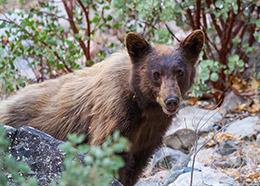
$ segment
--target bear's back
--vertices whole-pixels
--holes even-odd
[[[23,125],[29,125],[45,132],[61,140],[65,140],[67,133],[71,132],[80,133],[88,132],[85,130],[95,130],[105,134],[108,129],[96,124],[105,121],[112,120],[110,115],[112,115],[120,110],[118,105],[123,93],[128,89],[128,82],[130,74],[131,64],[128,54],[124,51],[113,54],[105,60],[90,67],[75,71],[75,72],[65,75],[53,80],[48,80],[42,83],[31,85],[19,91],[8,99],[0,103],[0,122],[15,127],[19,127]]]

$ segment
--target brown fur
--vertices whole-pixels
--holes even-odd
[[[152,153],[161,145],[162,138],[170,124],[171,120],[179,105],[181,96],[191,87],[195,74],[195,70],[194,66],[204,42],[204,34],[200,31],[194,31],[181,44],[179,48],[175,49],[168,46],[160,45],[153,47],[141,37],[132,33],[128,34],[126,41],[127,51],[123,51],[116,53],[101,63],[96,64],[92,67],[77,71],[54,80],[49,80],[39,84],[29,86],[10,98],[0,103],[0,121],[5,124],[15,127],[19,127],[25,125],[29,125],[47,133],[60,140],[65,140],[68,133],[86,134],[85,142],[94,145],[100,145],[107,135],[112,134],[115,130],[119,130],[123,136],[127,137],[132,145],[130,152],[126,152],[121,154],[126,161],[125,167],[120,170],[120,181],[126,186],[131,186],[135,184],[138,178]],[[168,97],[174,97],[176,98],[174,104],[167,105],[166,101]],[[159,72],[159,79],[156,78],[155,70]],[[181,76],[179,71],[184,72]]]

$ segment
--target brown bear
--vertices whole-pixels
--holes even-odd
[[[65,140],[68,133],[86,134],[85,142],[92,145],[100,145],[108,135],[112,134],[115,130],[119,130],[121,134],[127,138],[131,144],[130,151],[121,154],[125,161],[125,166],[119,170],[119,181],[126,186],[133,186],[147,163],[149,158],[161,144],[164,135],[172,120],[173,115],[175,114],[180,104],[182,95],[184,95],[191,86],[193,82],[195,74],[195,65],[204,43],[204,33],[200,30],[195,30],[176,48],[164,45],[151,46],[147,41],[137,34],[129,33],[126,38],[126,46],[127,50],[113,54],[108,58],[102,62],[96,64],[89,68],[85,68],[63,76],[53,80],[49,80],[39,84],[31,85],[19,91],[13,96],[6,100],[0,103],[0,122],[17,128],[24,125],[30,126],[45,132],[60,140]]]

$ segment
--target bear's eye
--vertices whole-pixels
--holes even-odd
[[[160,78],[160,73],[158,71],[154,71],[156,72],[153,72],[153,76],[155,80],[159,80]]]
[[[183,76],[184,74],[182,70],[178,70],[177,74],[178,72],[178,76]]]

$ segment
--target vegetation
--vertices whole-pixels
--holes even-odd
[[[124,162],[121,156],[116,155],[116,153],[120,153],[127,150],[127,140],[119,135],[118,131],[111,136],[108,136],[107,140],[100,146],[90,146],[86,144],[78,145],[81,144],[84,139],[84,135],[77,136],[76,134],[68,135],[69,142],[64,143],[61,147],[62,150],[67,153],[64,162],[65,170],[62,174],[58,184],[53,183],[53,186],[68,186],[66,185],[75,186],[83,185],[86,186],[94,186],[98,185],[103,186],[107,186],[113,177],[118,178],[118,169],[124,166]],[[86,154],[83,162],[78,155],[79,153]],[[77,149],[72,147],[74,147],[77,145]]]
[[[12,183],[23,186],[37,186],[37,182],[36,178],[27,176],[31,173],[31,169],[24,163],[20,161],[19,163],[15,160],[13,156],[11,156],[8,152],[8,148],[10,144],[10,142],[6,137],[5,129],[0,125],[0,176],[0,185],[2,186],[6,186],[11,185],[7,182],[10,181]]]
[[[260,35],[259,31],[260,21],[259,17],[260,9],[258,1],[254,0],[249,1],[245,0],[208,0],[176,1],[170,0],[156,1],[148,0],[144,1],[118,0],[109,1],[99,0],[82,0],[68,1],[64,0],[59,4],[53,0],[47,1],[38,0],[36,4],[29,10],[6,10],[4,5],[1,9],[1,13],[6,13],[0,17],[0,28],[4,30],[1,34],[0,52],[2,56],[0,60],[0,76],[1,96],[12,93],[13,91],[31,83],[44,81],[86,66],[91,66],[94,62],[98,62],[112,52],[123,46],[125,33],[132,31],[142,34],[146,38],[154,43],[160,43],[177,44],[164,25],[172,20],[182,30],[189,32],[194,29],[203,29],[206,35],[206,43],[204,51],[201,55],[201,61],[198,67],[198,73],[195,85],[192,90],[192,95],[214,97],[217,103],[221,101],[228,90],[233,90],[237,95],[241,94],[235,85],[243,81],[257,81],[260,77],[258,67]],[[20,62],[29,67],[24,72],[18,70]],[[58,5],[65,6],[63,11]],[[2,0],[2,6],[8,1]],[[108,39],[112,35],[117,39]],[[100,35],[104,39],[99,42]],[[97,45],[96,49],[93,45]],[[255,91],[259,91],[259,87]]]
[[[29,84],[35,83],[54,78],[81,68],[90,66],[102,60],[113,52],[124,46],[125,34],[131,31],[141,34],[153,44],[164,43],[175,45],[179,43],[176,33],[170,34],[165,25],[172,25],[186,34],[195,29],[202,29],[206,36],[206,43],[198,65],[196,82],[189,95],[206,98],[214,98],[216,104],[221,105],[226,92],[231,90],[238,96],[256,96],[260,94],[260,62],[259,58],[260,34],[260,4],[258,0],[164,0],[160,1],[146,0],[63,0],[59,1],[51,0],[38,0],[28,9],[6,9],[7,0],[0,0],[0,100],[17,90]],[[115,133],[113,137],[108,137],[107,141],[100,147],[91,147],[87,145],[77,145],[83,141],[83,136],[77,137],[73,135],[69,136],[70,142],[66,142],[61,148],[67,153],[65,160],[66,171],[62,175],[58,185],[80,185],[87,179],[92,181],[87,184],[97,183],[105,186],[111,179],[112,175],[116,175],[119,168],[123,166],[123,160],[114,154],[121,151],[126,147],[126,141]],[[5,139],[4,129],[0,126],[0,185],[7,185],[8,178],[12,177],[13,181],[22,185],[36,185],[36,179],[27,176],[31,171],[29,167],[21,162],[17,163],[7,151],[9,141]],[[252,107],[250,113],[260,112],[259,97],[248,104]],[[87,165],[82,164],[78,156],[78,152],[88,155],[84,159]],[[249,107],[242,106],[240,111],[249,110]],[[77,150],[73,147],[77,146]]]
[[[115,154],[127,150],[127,140],[119,135],[119,132],[115,132],[112,136],[108,136],[107,140],[100,146],[90,146],[85,144],[81,144],[84,139],[84,135],[76,136],[78,135],[72,134],[68,135],[68,141],[61,145],[61,148],[66,154],[64,161],[64,169],[58,183],[54,182],[51,184],[54,186],[77,186],[81,185],[88,186],[93,186],[97,185],[102,186],[108,186],[113,177],[117,179],[119,167],[120,168],[124,166],[124,162],[122,158]],[[8,150],[10,143],[6,136],[5,129],[0,124],[0,186],[7,186],[11,183],[22,186],[37,186],[37,180],[35,177],[31,177],[32,173],[31,168],[22,161],[17,162],[10,154]],[[85,156],[78,154],[86,154]]]

